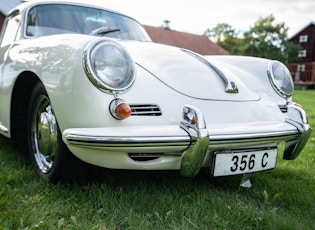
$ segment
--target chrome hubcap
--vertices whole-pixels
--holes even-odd
[[[56,154],[57,148],[57,126],[56,119],[53,113],[49,100],[46,96],[41,96],[38,100],[37,106],[36,106],[33,118],[32,128],[33,142],[33,150],[35,161],[37,165],[39,170],[43,173],[49,173],[53,166],[54,160]]]

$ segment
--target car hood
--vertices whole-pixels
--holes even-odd
[[[123,46],[127,49],[133,58],[136,64],[145,69],[165,84],[174,90],[189,97],[206,100],[242,101],[252,101],[260,99],[260,95],[257,91],[253,91],[244,81],[244,77],[240,78],[237,76],[244,73],[241,71],[236,71],[234,67],[232,72],[229,68],[229,66],[222,62],[218,61],[214,61],[208,62],[200,56],[195,56],[198,54],[190,53],[189,51],[169,46],[146,42],[123,42]],[[227,90],[227,87],[232,84],[237,86],[237,90]]]

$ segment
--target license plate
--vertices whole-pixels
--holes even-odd
[[[215,153],[215,160],[213,176],[222,176],[242,174],[261,171],[272,169],[276,166],[277,154],[277,147],[272,149],[258,150],[242,151],[228,152],[230,151],[218,152]]]

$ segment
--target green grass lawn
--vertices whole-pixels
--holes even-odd
[[[251,175],[252,188],[239,187],[241,176],[215,179],[210,179],[204,173],[195,178],[190,179],[181,177],[178,172],[140,172],[100,170],[95,171],[95,178],[89,184],[79,185],[66,185],[62,184],[54,185],[46,181],[38,179],[29,164],[26,147],[21,143],[13,141],[0,137],[0,229],[172,229],[315,229],[315,133],[314,131],[306,147],[297,159],[293,161],[284,161],[279,157],[276,169]],[[296,91],[294,100],[304,105],[313,128],[315,127],[315,90]]]

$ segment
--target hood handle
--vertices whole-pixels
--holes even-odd
[[[228,93],[238,93],[238,88],[235,82],[233,81],[217,67],[213,64],[204,58],[200,55],[196,53],[189,50],[183,49],[181,49],[181,50],[190,55],[194,57],[206,65],[217,73],[220,78],[224,81],[225,85],[225,92]]]

